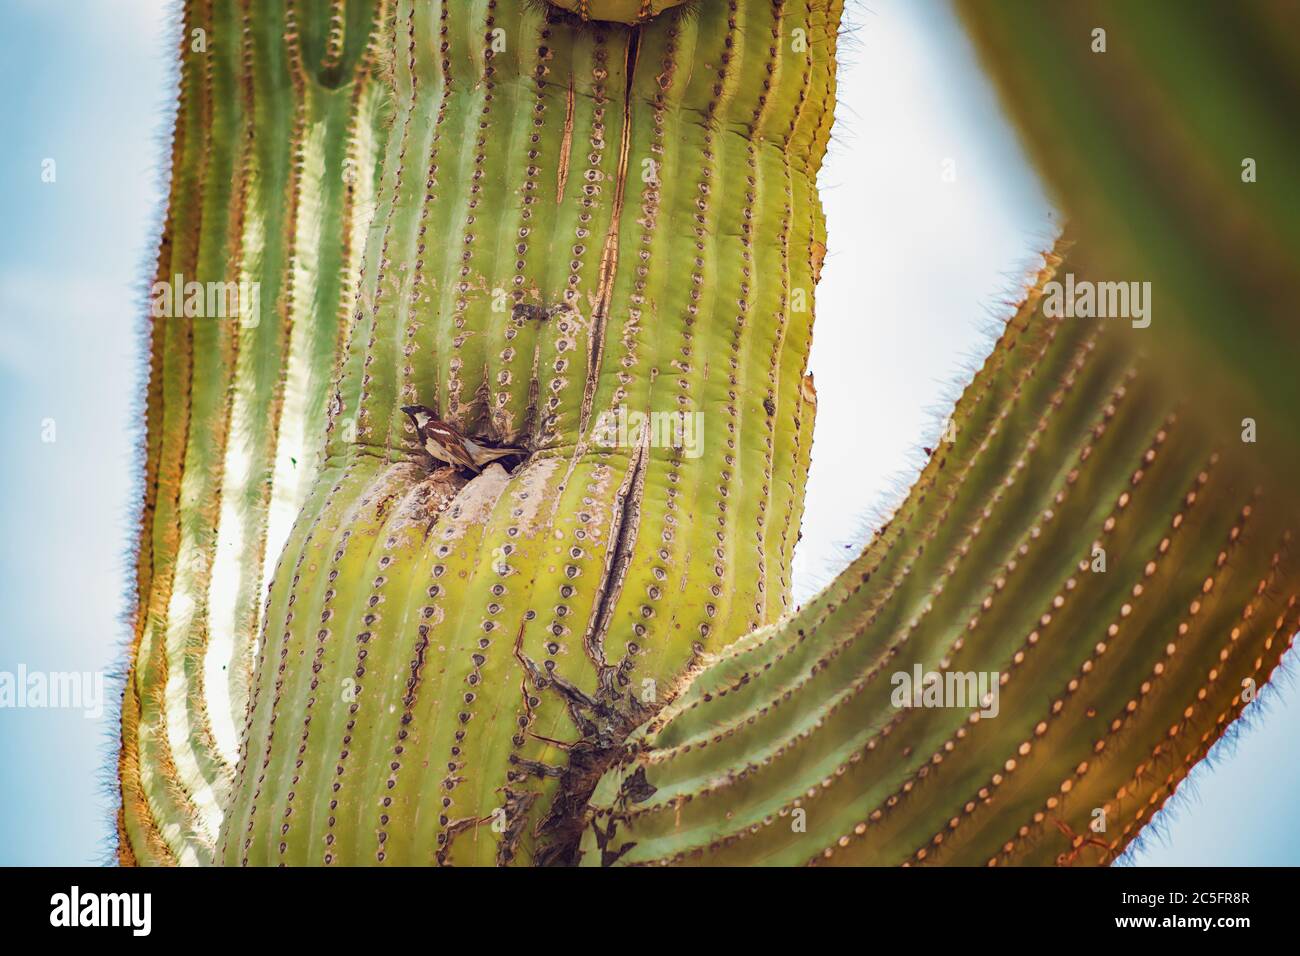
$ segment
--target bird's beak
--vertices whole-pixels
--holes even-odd
[[[411,405],[403,406],[399,409],[405,414],[414,418],[419,411],[423,410],[421,406]]]

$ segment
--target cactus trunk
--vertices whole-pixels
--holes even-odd
[[[259,582],[273,580],[261,619],[254,681],[226,710],[245,714],[239,759],[208,745],[209,777],[184,773],[170,708],[124,724],[125,847],[154,845],[153,859],[262,863],[487,862],[571,859],[587,790],[620,740],[660,704],[693,654],[775,619],[786,609],[816,399],[804,380],[825,230],[813,180],[830,132],[838,4],[710,4],[688,17],[675,9],[639,26],[571,21],[568,14],[516,2],[343,5],[332,24],[376,16],[375,50],[328,85],[296,63],[332,23],[313,23],[262,51],[253,39],[277,34],[289,8],[242,9],[248,31],[218,79],[244,96],[218,97],[209,61],[188,53],[179,127],[215,143],[216,99],[249,129],[274,112],[285,134],[252,139],[284,167],[265,197],[299,228],[257,231],[287,236],[264,270],[262,335],[279,332],[278,351],[252,345],[276,384],[317,378],[338,361],[322,461],[306,495],[300,472],[272,473],[271,498],[248,501],[243,526],[254,530],[299,511],[272,577],[238,562],[251,585],[237,601],[241,622],[251,622]],[[399,406],[419,401],[468,434],[530,451],[511,475],[495,465],[476,477],[431,470]],[[333,275],[356,249],[340,220],[364,211],[351,190],[332,206],[314,192],[347,172],[317,142],[385,152],[352,157],[364,177],[381,168],[359,277]],[[147,633],[140,642],[132,684],[146,700],[168,682],[187,700],[212,700]],[[271,439],[262,467],[285,458],[291,424],[308,448],[326,405],[314,389],[294,420],[259,419]],[[181,642],[209,632],[211,610],[195,597],[191,615],[151,614]],[[224,525],[195,516],[196,550],[211,564],[225,555]],[[184,370],[173,405],[193,404],[206,377]],[[232,666],[249,660],[254,632],[246,626],[229,646]],[[209,216],[196,231],[226,249],[233,231]],[[259,78],[278,63],[289,73],[258,104]],[[193,178],[196,208],[229,178]],[[156,323],[154,337],[192,335],[181,319]],[[320,327],[322,339],[292,348],[298,323]],[[193,19],[240,10],[218,2],[186,10]],[[326,280],[333,283],[304,300],[294,279]],[[201,464],[188,456],[174,466],[178,486]],[[354,285],[357,303],[345,326],[337,318]],[[187,427],[218,445],[224,438],[196,420]],[[156,602],[162,582],[142,578],[141,593]],[[149,735],[172,744],[140,758]],[[207,386],[220,394],[240,368]],[[137,799],[147,777],[159,794]]]

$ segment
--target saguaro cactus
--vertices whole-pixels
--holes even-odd
[[[171,196],[158,276],[260,283],[260,311],[241,325],[162,315],[153,324],[136,642],[123,706],[121,860],[242,864],[1061,861],[1106,860],[1123,847],[1274,667],[1295,625],[1294,513],[1268,466],[1226,440],[1203,401],[1182,398],[1138,331],[1044,314],[1044,290],[1058,273],[1101,274],[1088,249],[1057,249],[953,415],[952,429],[896,516],[837,581],[805,609],[790,608],[790,562],[799,527],[816,399],[807,364],[825,234],[815,181],[831,130],[841,0],[710,0],[684,5],[643,2],[189,0]],[[891,675],[911,670],[998,672],[998,715],[896,706]],[[524,448],[524,460],[472,471],[434,466],[402,408],[419,403],[477,442]]]

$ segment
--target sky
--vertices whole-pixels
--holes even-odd
[[[0,477],[0,621],[0,671],[83,672],[109,674],[120,664],[139,426],[141,287],[154,251],[173,49],[167,0],[7,0],[0,8],[0,232],[0,422],[10,450]],[[805,599],[833,577],[879,512],[896,502],[914,474],[939,416],[989,348],[989,328],[1057,232],[1057,219],[951,12],[940,0],[851,0],[851,35],[844,41],[837,123],[821,182],[830,231],[811,363],[820,399],[802,540],[795,563],[797,598]],[[1122,863],[1137,865],[1300,864],[1300,825],[1288,799],[1300,786],[1300,744],[1289,731],[1300,722],[1300,692],[1285,677],[1248,709],[1250,728],[1219,744]],[[0,708],[0,865],[97,864],[110,859],[115,711],[107,701],[97,718],[78,710]]]

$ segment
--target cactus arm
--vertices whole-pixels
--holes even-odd
[[[1059,198],[1079,241],[1093,251],[1104,278],[1149,280],[1157,300],[1151,335],[1168,344],[1152,353],[1167,355],[1166,373],[1181,377],[1190,367],[1207,392],[1218,394],[1225,429],[1237,430],[1245,416],[1267,425],[1278,441],[1260,441],[1255,449],[1282,475],[1295,472],[1297,445],[1280,439],[1295,432],[1300,387],[1287,362],[1297,347],[1293,303],[1300,292],[1300,174],[1293,160],[1300,145],[1293,95],[1298,83],[1294,60],[1278,52],[1294,42],[1296,15],[1292,3],[1257,0],[1236,6],[1160,2],[1129,4],[1090,0],[1061,7],[1019,2],[996,6],[964,2],[957,4],[979,53],[1036,164]],[[1094,52],[1093,30],[1105,30],[1105,52]],[[1247,159],[1255,163],[1254,182],[1243,181]],[[1241,333],[1244,317],[1252,321],[1250,334]]]
[[[1262,685],[1291,641],[1300,568],[1291,539],[1295,516],[1286,495],[1268,492],[1266,471],[1231,445],[1220,449],[1184,403],[1174,403],[1125,330],[1042,316],[1039,290],[1057,265],[1050,263],[954,411],[955,442],[942,444],[891,521],[833,585],[797,613],[707,660],[676,700],[631,738],[624,762],[602,779],[593,796],[594,819],[583,841],[584,862],[636,864],[1105,862],[1120,852],[1243,707],[1243,680]],[[943,708],[898,707],[893,677],[920,664],[925,671],[998,673],[998,715],[980,717],[980,704]],[[1105,573],[1092,571],[1094,545],[1108,555]],[[1094,810],[1104,814],[1109,827],[1096,834]],[[1075,253],[1060,268],[1088,269]]]
[[[325,398],[338,351],[339,309],[351,293],[360,251],[353,251],[352,212],[369,188],[365,180],[346,185],[340,175],[344,152],[368,172],[383,126],[369,76],[369,29],[382,7],[367,3],[301,6],[194,0],[183,7],[180,90],[167,221],[160,248],[157,282],[244,283],[235,302],[249,311],[224,318],[184,315],[184,297],[152,321],[141,538],[136,576],[139,600],[123,707],[118,830],[120,860],[137,864],[209,861],[234,778],[238,713],[245,708],[265,573],[303,500],[325,422]]]

